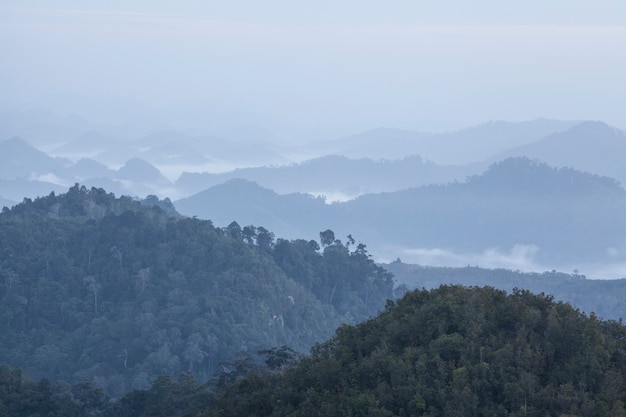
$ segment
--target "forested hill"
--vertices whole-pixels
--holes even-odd
[[[447,416],[626,416],[626,327],[615,321],[603,322],[592,316],[585,316],[567,304],[556,303],[549,297],[518,290],[510,294],[490,288],[471,288],[452,286],[429,291],[413,291],[395,303],[390,303],[380,317],[355,326],[341,326],[334,338],[316,347],[310,357],[277,376],[264,377],[258,373],[249,375],[219,398],[215,412],[207,412],[208,416]]]
[[[586,316],[567,304],[555,302],[551,297],[518,290],[508,293],[488,287],[443,286],[433,290],[414,290],[395,302],[388,302],[384,311],[375,318],[356,325],[341,325],[330,340],[315,345],[309,356],[299,357],[287,348],[264,350],[265,365],[255,364],[250,355],[240,354],[234,361],[227,363],[214,379],[202,384],[186,373],[175,380],[167,376],[160,376],[149,390],[134,390],[115,402],[107,399],[100,390],[81,383],[70,390],[61,384],[27,379],[19,370],[0,368],[0,414],[63,416],[143,417],[164,416],[191,417],[289,416],[293,417],[396,416],[520,416],[626,416],[626,328],[621,322],[600,320],[594,315]]]
[[[130,390],[149,387],[157,375],[190,372],[198,381],[212,377],[220,362],[232,358],[235,353],[287,345],[299,351],[307,351],[317,341],[327,339],[340,323],[356,323],[376,314],[392,296],[392,276],[372,262],[364,245],[348,238],[344,245],[329,229],[321,234],[321,242],[277,239],[268,229],[249,225],[242,227],[235,222],[224,228],[216,228],[210,221],[178,216],[169,203],[152,197],[143,202],[76,185],[64,194],[27,200],[11,209],[4,209],[0,216],[0,354],[3,363],[24,369],[29,376],[94,384],[113,397]]]

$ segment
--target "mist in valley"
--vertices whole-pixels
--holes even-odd
[[[27,0],[0,4],[0,415],[206,415],[624,415],[626,296],[626,4],[621,0],[495,2],[491,0],[295,2],[286,0],[213,2],[148,0],[95,2]]]

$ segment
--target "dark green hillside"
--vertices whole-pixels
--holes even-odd
[[[126,197],[117,198],[101,189],[76,186],[65,193],[26,201],[0,214],[0,356],[2,362],[21,368],[30,376],[65,380],[73,384],[86,380],[116,397],[131,389],[147,388],[158,375],[188,372],[201,381],[213,376],[220,362],[243,350],[255,351],[285,344],[299,351],[306,351],[317,341],[326,339],[341,322],[355,323],[378,313],[392,294],[392,277],[372,262],[363,246],[334,240],[320,249],[318,242],[277,240],[272,233],[262,227],[231,225],[225,228],[215,227],[210,221],[178,216],[167,201],[161,202],[152,197],[141,203]]]
[[[567,304],[557,303],[550,297],[517,290],[510,294],[490,288],[469,288],[457,286],[446,286],[430,291],[412,291],[395,303],[388,303],[386,310],[376,318],[355,326],[345,325],[339,328],[335,337],[313,349],[312,355],[281,374],[270,376],[254,373],[232,386],[217,400],[217,410],[206,412],[207,416],[338,416],[622,416],[626,415],[626,327],[615,321],[600,321],[593,315],[587,317]]]

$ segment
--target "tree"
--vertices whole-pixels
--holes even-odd
[[[122,263],[123,255],[120,249],[116,246],[112,246],[110,250],[111,253],[114,258],[118,260],[120,269],[122,269]]]
[[[191,375],[193,372],[193,363],[201,363],[208,354],[206,351],[202,350],[200,346],[204,343],[203,337],[198,333],[194,333],[188,338],[187,342],[187,346],[183,354],[184,358],[188,361],[189,366],[188,371]]]
[[[239,240],[242,238],[242,230],[239,224],[235,221],[233,221],[226,227],[226,231],[228,235],[234,239]]]
[[[327,246],[332,245],[335,240],[335,235],[333,231],[329,229],[326,230],[321,232],[320,233],[320,240],[322,247],[326,247]]]
[[[279,348],[275,348],[260,350],[258,353],[265,356],[265,363],[270,370],[281,370],[296,363],[300,358],[301,360],[301,355],[289,347],[284,345]]]
[[[242,233],[245,242],[249,244],[253,244],[255,243],[255,239],[257,236],[257,231],[256,227],[252,225],[248,225],[243,228]]]
[[[274,234],[263,227],[258,227],[257,230],[256,242],[259,247],[263,249],[267,250],[271,249],[274,243]]]
[[[142,293],[146,289],[150,279],[150,268],[143,268],[138,271],[137,276],[137,286],[140,290]]]
[[[91,292],[94,298],[94,314],[98,314],[98,293],[102,287],[96,280],[97,279],[93,276],[90,275],[83,278],[83,281],[88,290]]]

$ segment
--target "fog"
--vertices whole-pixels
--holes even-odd
[[[374,127],[389,126],[431,131],[458,129],[491,120],[519,121],[542,117],[569,120],[600,120],[624,128],[622,109],[626,107],[626,86],[622,80],[626,69],[626,6],[620,0],[586,1],[523,2],[515,5],[483,0],[469,4],[460,0],[433,3],[394,1],[383,6],[376,2],[306,2],[295,5],[285,1],[256,2],[238,1],[221,4],[198,2],[171,3],[162,1],[108,2],[81,2],[65,0],[53,3],[32,1],[0,4],[0,50],[4,58],[0,73],[3,108],[45,108],[62,115],[76,114],[96,122],[145,124],[208,132],[244,124],[264,127],[286,142],[338,137]]]
[[[508,251],[493,248],[477,253],[461,253],[439,248],[416,248],[388,247],[373,251],[378,262],[389,263],[395,261],[399,258],[403,263],[426,266],[457,267],[477,266],[492,269],[504,269],[517,271],[542,273],[556,269],[563,272],[583,275],[588,279],[598,279],[605,280],[618,279],[626,277],[626,263],[620,261],[616,262],[594,263],[580,263],[567,265],[541,264],[534,259],[539,248],[534,245],[520,245],[515,246]]]
[[[257,184],[246,189],[260,200],[237,210],[219,205],[228,198],[189,204],[189,214],[244,224],[263,221],[278,234],[302,232],[310,239],[324,227],[359,227],[347,232],[369,237],[375,259],[453,266],[473,265],[529,271],[576,269],[594,278],[623,277],[626,242],[617,236],[626,224],[618,218],[624,207],[625,164],[626,52],[626,4],[621,0],[531,1],[506,4],[490,0],[419,2],[405,0],[328,2],[248,1],[221,2],[109,1],[82,2],[65,0],[55,1],[0,2],[0,91],[0,207],[54,191],[61,193],[76,182],[142,198],[152,194],[178,202],[204,193],[230,192],[228,181],[241,178]],[[559,167],[575,168],[559,191],[576,203],[595,193],[586,203],[563,205],[563,216],[551,215],[557,225],[552,232],[585,258],[585,264],[571,265],[572,253],[554,253],[569,262],[542,258],[546,251],[538,242],[551,236],[519,238],[500,229],[486,230],[483,217],[514,211],[504,197],[499,203],[502,210],[485,214],[491,197],[539,187],[545,177],[524,184],[528,171],[512,169],[505,186],[496,178],[465,193],[453,193],[423,212],[433,216],[479,201],[487,202],[467,215],[466,231],[458,236],[484,237],[482,243],[459,248],[438,238],[439,230],[425,222],[414,232],[434,241],[375,241],[385,234],[371,225],[391,196],[402,202],[402,190],[424,189],[408,202],[422,210],[421,195],[430,203],[438,198],[437,188],[484,174],[490,165],[511,157],[525,157]],[[339,213],[338,205],[369,195],[376,202],[358,215]],[[521,210],[506,223],[550,224],[538,213],[529,221]],[[552,192],[529,194],[515,200],[518,208],[540,200]],[[413,213],[408,211],[384,227],[402,229]],[[441,230],[459,219],[459,215],[438,219]],[[592,204],[586,229],[575,223]],[[391,206],[384,214],[393,218],[399,210]],[[289,218],[300,209],[305,215]]]

